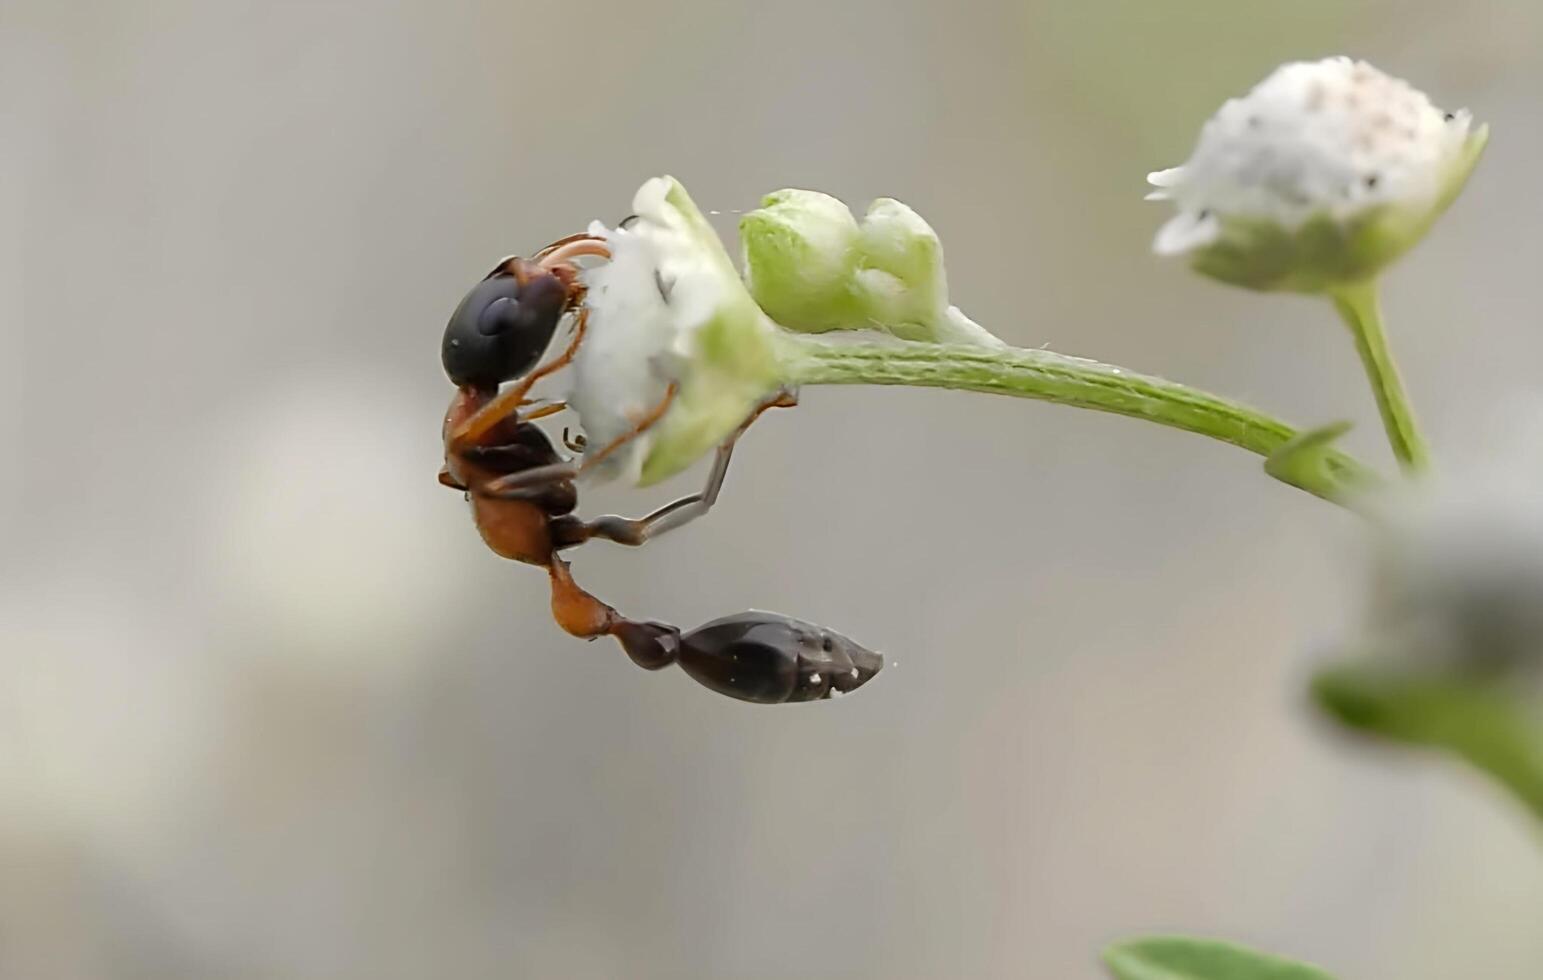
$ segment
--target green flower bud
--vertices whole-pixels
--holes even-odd
[[[1172,200],[1181,211],[1160,230],[1153,247],[1160,254],[1186,256],[1196,270],[1218,280],[1253,289],[1317,293],[1369,279],[1415,244],[1459,193],[1485,145],[1487,130],[1473,128],[1467,112],[1441,112],[1424,94],[1362,62],[1336,58],[1284,65],[1244,97],[1228,101],[1206,125],[1192,158],[1183,166],[1149,175],[1155,200]]]
[[[909,207],[894,199],[882,198],[872,202],[861,226],[862,267],[855,272],[854,291],[869,318],[885,325],[893,333],[906,339],[935,340],[935,324],[946,322],[948,302],[941,243],[929,225]]]
[[[766,196],[762,207],[742,217],[740,225],[746,280],[758,304],[780,325],[795,331],[816,333],[834,330],[879,329],[906,340],[1001,345],[1000,341],[949,305],[941,242],[931,227],[909,207],[892,199],[875,200],[860,225],[842,202],[819,192],[788,189]]]
[[[860,254],[861,230],[849,209],[839,199],[814,191],[786,189],[765,196],[762,207],[743,216],[739,224],[744,258],[745,279],[751,291],[764,310],[781,325],[802,332],[816,333],[847,328],[864,317],[858,300],[851,289]]]

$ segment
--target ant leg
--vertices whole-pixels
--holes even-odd
[[[762,403],[718,449],[712,469],[702,491],[676,500],[640,519],[630,519],[608,514],[587,523],[575,521],[563,527],[559,547],[568,548],[596,537],[631,546],[640,546],[652,537],[681,526],[707,513],[716,502],[724,482],[735,444],[754,421],[769,408],[797,405],[796,393],[784,391]],[[647,429],[664,413],[674,396],[675,388],[672,384],[661,402],[627,434],[613,442],[579,466],[569,462],[549,464],[498,477],[477,487],[474,492],[478,495],[503,499],[537,499],[553,485],[576,479],[586,467]]]
[[[576,241],[595,240],[595,237],[585,232],[580,232],[560,238],[543,247],[532,256],[533,261],[539,261],[545,256],[563,246]]]
[[[682,526],[708,513],[715,503],[721,491],[736,443],[761,414],[773,407],[794,407],[797,403],[797,392],[783,391],[761,404],[718,448],[712,468],[702,491],[678,499],[639,519],[629,519],[614,515],[608,515],[597,518],[584,527],[583,540],[597,537],[628,546],[641,546],[652,538]]]
[[[588,308],[581,310],[576,319],[573,335],[567,347],[561,354],[536,368],[517,383],[501,392],[458,426],[448,437],[447,446],[456,451],[478,440],[495,426],[516,412],[535,383],[571,363],[585,334],[588,317]]]
[[[553,484],[575,480],[579,473],[579,468],[569,461],[535,467],[496,478],[476,487],[473,492],[480,496],[502,499],[531,499],[533,491],[539,491]]]
[[[554,535],[576,519],[570,516],[578,502],[578,492],[571,478],[564,477],[562,468],[569,464],[555,464],[523,472],[537,474],[539,480],[523,486],[488,488],[493,481],[479,485],[468,494],[477,498],[527,502],[533,504],[549,517],[549,526]],[[538,474],[537,469],[547,471]]]
[[[673,402],[679,387],[673,382],[668,386],[662,399],[640,419],[635,420],[632,429],[616,438],[596,452],[587,456],[580,468],[580,472],[587,470],[642,434],[659,421]]]
[[[582,539],[600,538],[628,546],[641,546],[652,538],[679,527],[706,514],[715,503],[723,484],[735,444],[732,438],[720,446],[716,453],[712,469],[702,491],[678,499],[641,518],[631,519],[613,515],[600,516],[582,527]]]
[[[566,410],[568,406],[566,401],[559,400],[550,402],[522,416],[522,421],[534,421],[554,415]]]
[[[587,234],[579,234],[557,241],[543,249],[534,258],[542,267],[550,269],[560,265],[571,265],[573,259],[582,256],[592,256],[610,259],[612,254],[604,240]]]
[[[597,537],[636,548],[665,532],[687,525],[711,510],[728,474],[728,463],[734,455],[734,444],[750,425],[748,421],[719,447],[713,458],[713,466],[701,491],[673,500],[645,517],[634,519],[609,513],[588,522],[565,526],[559,548],[570,548]],[[477,494],[502,500],[532,500],[554,483],[570,482],[580,473],[571,463],[553,463],[491,480],[477,488]]]
[[[533,261],[548,269],[554,266],[570,264],[572,258],[583,255],[590,255],[610,259],[611,253],[604,239],[587,233],[577,233],[557,240],[544,247],[532,257]],[[504,274],[518,275],[520,266],[529,262],[516,255],[510,255],[500,259],[484,279]]]

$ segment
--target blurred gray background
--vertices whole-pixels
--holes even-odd
[[[723,222],[781,185],[910,202],[944,235],[955,302],[1011,342],[1097,357],[1226,392],[1308,424],[1355,417],[1352,447],[1386,462],[1350,343],[1323,304],[1225,290],[1149,254],[1163,208],[1141,203],[1145,172],[1183,161],[1205,116],[1284,60],[1352,52],[1493,123],[1492,148],[1468,194],[1388,283],[1394,341],[1437,447],[1461,445],[1500,393],[1537,387],[1543,10],[1529,0],[1334,2],[687,2],[0,0],[0,945],[4,978],[770,978],[1096,977],[1095,949],[1130,932],[1179,929],[1246,940],[1363,978],[1535,978],[1543,968],[1543,862],[1520,810],[1478,778],[1439,762],[1350,745],[1310,715],[1299,692],[1312,662],[1352,619],[1359,582],[1352,520],[1261,475],[1257,459],[1182,433],[1042,404],[936,391],[820,389],[755,426],[712,517],[639,553],[597,545],[577,555],[579,578],[622,609],[688,625],[752,605],[811,617],[884,649],[895,664],[859,696],[825,705],[754,709],[565,637],[549,622],[543,576],[486,552],[457,497],[435,484],[446,384],[436,350],[449,310],[495,258],[622,215],[642,179],[669,171]],[[639,510],[699,481],[695,472],[658,491],[596,491],[585,510]]]

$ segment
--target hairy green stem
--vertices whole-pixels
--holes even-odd
[[[1394,454],[1407,472],[1417,472],[1427,468],[1429,460],[1428,448],[1418,428],[1395,362],[1387,344],[1377,286],[1374,279],[1338,288],[1332,295],[1335,307],[1349,328],[1364,367]]]
[[[815,336],[784,334],[778,336],[784,376],[789,385],[860,384],[923,386],[1010,395],[1124,415],[1203,435],[1269,458],[1301,434],[1294,427],[1243,404],[1173,382],[1094,361],[1049,351],[908,342],[839,342]],[[1297,468],[1289,482],[1327,500],[1346,504],[1355,489],[1373,484],[1376,478],[1368,468],[1340,451],[1324,449],[1321,466]]]

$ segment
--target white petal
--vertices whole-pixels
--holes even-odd
[[[738,278],[728,263],[702,242],[701,233],[670,199],[673,183],[665,177],[645,182],[633,198],[633,219],[615,230],[592,225],[592,232],[608,240],[612,260],[584,271],[589,329],[575,359],[568,402],[579,415],[586,439],[598,448],[628,433],[664,399],[671,382],[679,382],[697,352],[697,331],[717,313],[727,294],[726,275],[737,288]],[[634,483],[655,441],[649,432],[625,444],[586,474],[600,480],[623,476]]]
[[[1220,223],[1214,214],[1203,212],[1185,212],[1177,215],[1164,224],[1155,238],[1153,248],[1158,255],[1178,255],[1209,244],[1216,239],[1220,231]]]
[[[678,326],[655,280],[659,265],[651,240],[626,228],[606,232],[613,259],[585,272],[590,325],[575,361],[568,401],[580,417],[586,438],[599,447],[630,431],[634,418],[641,418],[663,397],[673,374],[670,353],[675,345]],[[635,476],[649,442],[645,436],[633,441],[607,459],[598,477]]]

